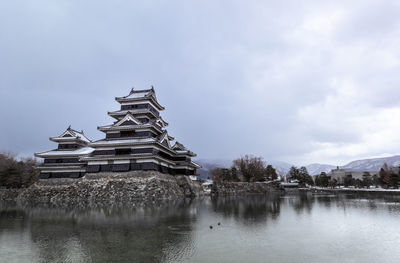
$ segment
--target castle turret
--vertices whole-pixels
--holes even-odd
[[[35,156],[44,159],[44,163],[37,168],[40,170],[40,178],[77,178],[83,176],[85,173],[85,163],[80,161],[80,158],[89,154],[95,149],[88,147],[88,145],[91,141],[84,135],[83,131],[80,132],[69,127],[59,136],[49,138],[52,141],[58,143],[57,149],[39,153],[35,153]]]

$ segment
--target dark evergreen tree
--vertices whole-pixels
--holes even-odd
[[[272,165],[267,165],[266,170],[265,168],[266,177],[270,180],[276,180],[278,176],[276,172],[275,168],[272,167]]]
[[[389,171],[385,170],[387,169],[381,168],[379,173],[379,177],[380,183],[382,187],[387,188],[389,186],[390,180],[390,175]]]
[[[362,188],[363,186],[363,184],[362,180],[358,179],[355,179],[355,186],[358,188]]]
[[[294,166],[292,166],[289,171],[288,174],[288,179],[293,179],[294,181],[294,179],[298,180],[299,176],[300,173],[298,168]]]
[[[315,184],[314,180],[313,180],[312,176],[308,175],[306,178],[306,182],[305,180],[306,184],[307,184],[311,186],[314,186]]]
[[[317,186],[324,187],[328,187],[329,183],[329,178],[325,172],[321,172],[321,173],[318,178],[318,183],[319,185]]]
[[[315,178],[315,185],[317,186],[321,186],[320,174],[319,176],[318,174]]]
[[[329,187],[334,188],[336,187],[338,182],[337,181],[336,179],[330,179],[328,183]]]
[[[238,170],[234,167],[232,167],[231,170],[231,180],[235,182],[236,182],[240,181],[239,176]]]
[[[400,177],[398,173],[391,173],[390,177],[389,184],[391,187],[398,188],[400,180]]]
[[[379,178],[375,173],[372,177],[372,184],[376,186],[377,186],[381,183],[379,183]]]
[[[343,181],[345,187],[348,187],[354,185],[354,181],[352,177],[350,176],[345,176],[345,177]]]
[[[306,168],[307,167],[302,166],[298,171],[298,177],[299,183],[301,186],[305,186],[307,182],[310,182],[309,185],[313,185],[314,183]]]
[[[369,172],[365,172],[363,175],[362,183],[363,187],[369,188],[372,184],[372,180],[371,176]]]

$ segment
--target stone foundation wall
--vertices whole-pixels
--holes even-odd
[[[211,195],[235,195],[258,194],[264,194],[272,192],[282,192],[279,187],[279,183],[271,182],[253,182],[249,183],[245,182],[214,182],[211,189]]]
[[[55,203],[75,200],[94,201],[98,200],[107,201],[126,201],[156,199],[171,199],[183,197],[193,197],[202,195],[201,187],[185,176],[173,176],[164,174],[154,171],[133,171],[122,173],[105,173],[87,174],[83,177],[78,179],[63,178],[55,179],[43,179],[26,189],[0,189],[0,200],[13,200],[47,202],[51,202]]]

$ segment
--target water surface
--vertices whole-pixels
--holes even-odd
[[[400,198],[395,196],[335,195],[305,195],[287,195],[255,196],[236,198],[231,197],[212,199],[138,203],[132,204],[80,204],[55,206],[46,204],[19,205],[12,203],[0,203],[0,262],[400,262]]]

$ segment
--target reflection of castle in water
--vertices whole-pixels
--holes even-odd
[[[158,262],[163,261],[171,249],[178,249],[183,252],[192,250],[191,236],[192,230],[192,223],[196,215],[185,201],[178,202],[170,202],[160,205],[101,207],[80,210],[53,208],[27,208],[23,210],[2,210],[0,217],[0,227],[7,218],[16,217],[21,220],[13,220],[19,223],[8,227],[25,233],[29,231],[37,258],[31,262],[127,262]],[[1,229],[10,230],[3,226]],[[3,233],[0,229],[0,237]]]

